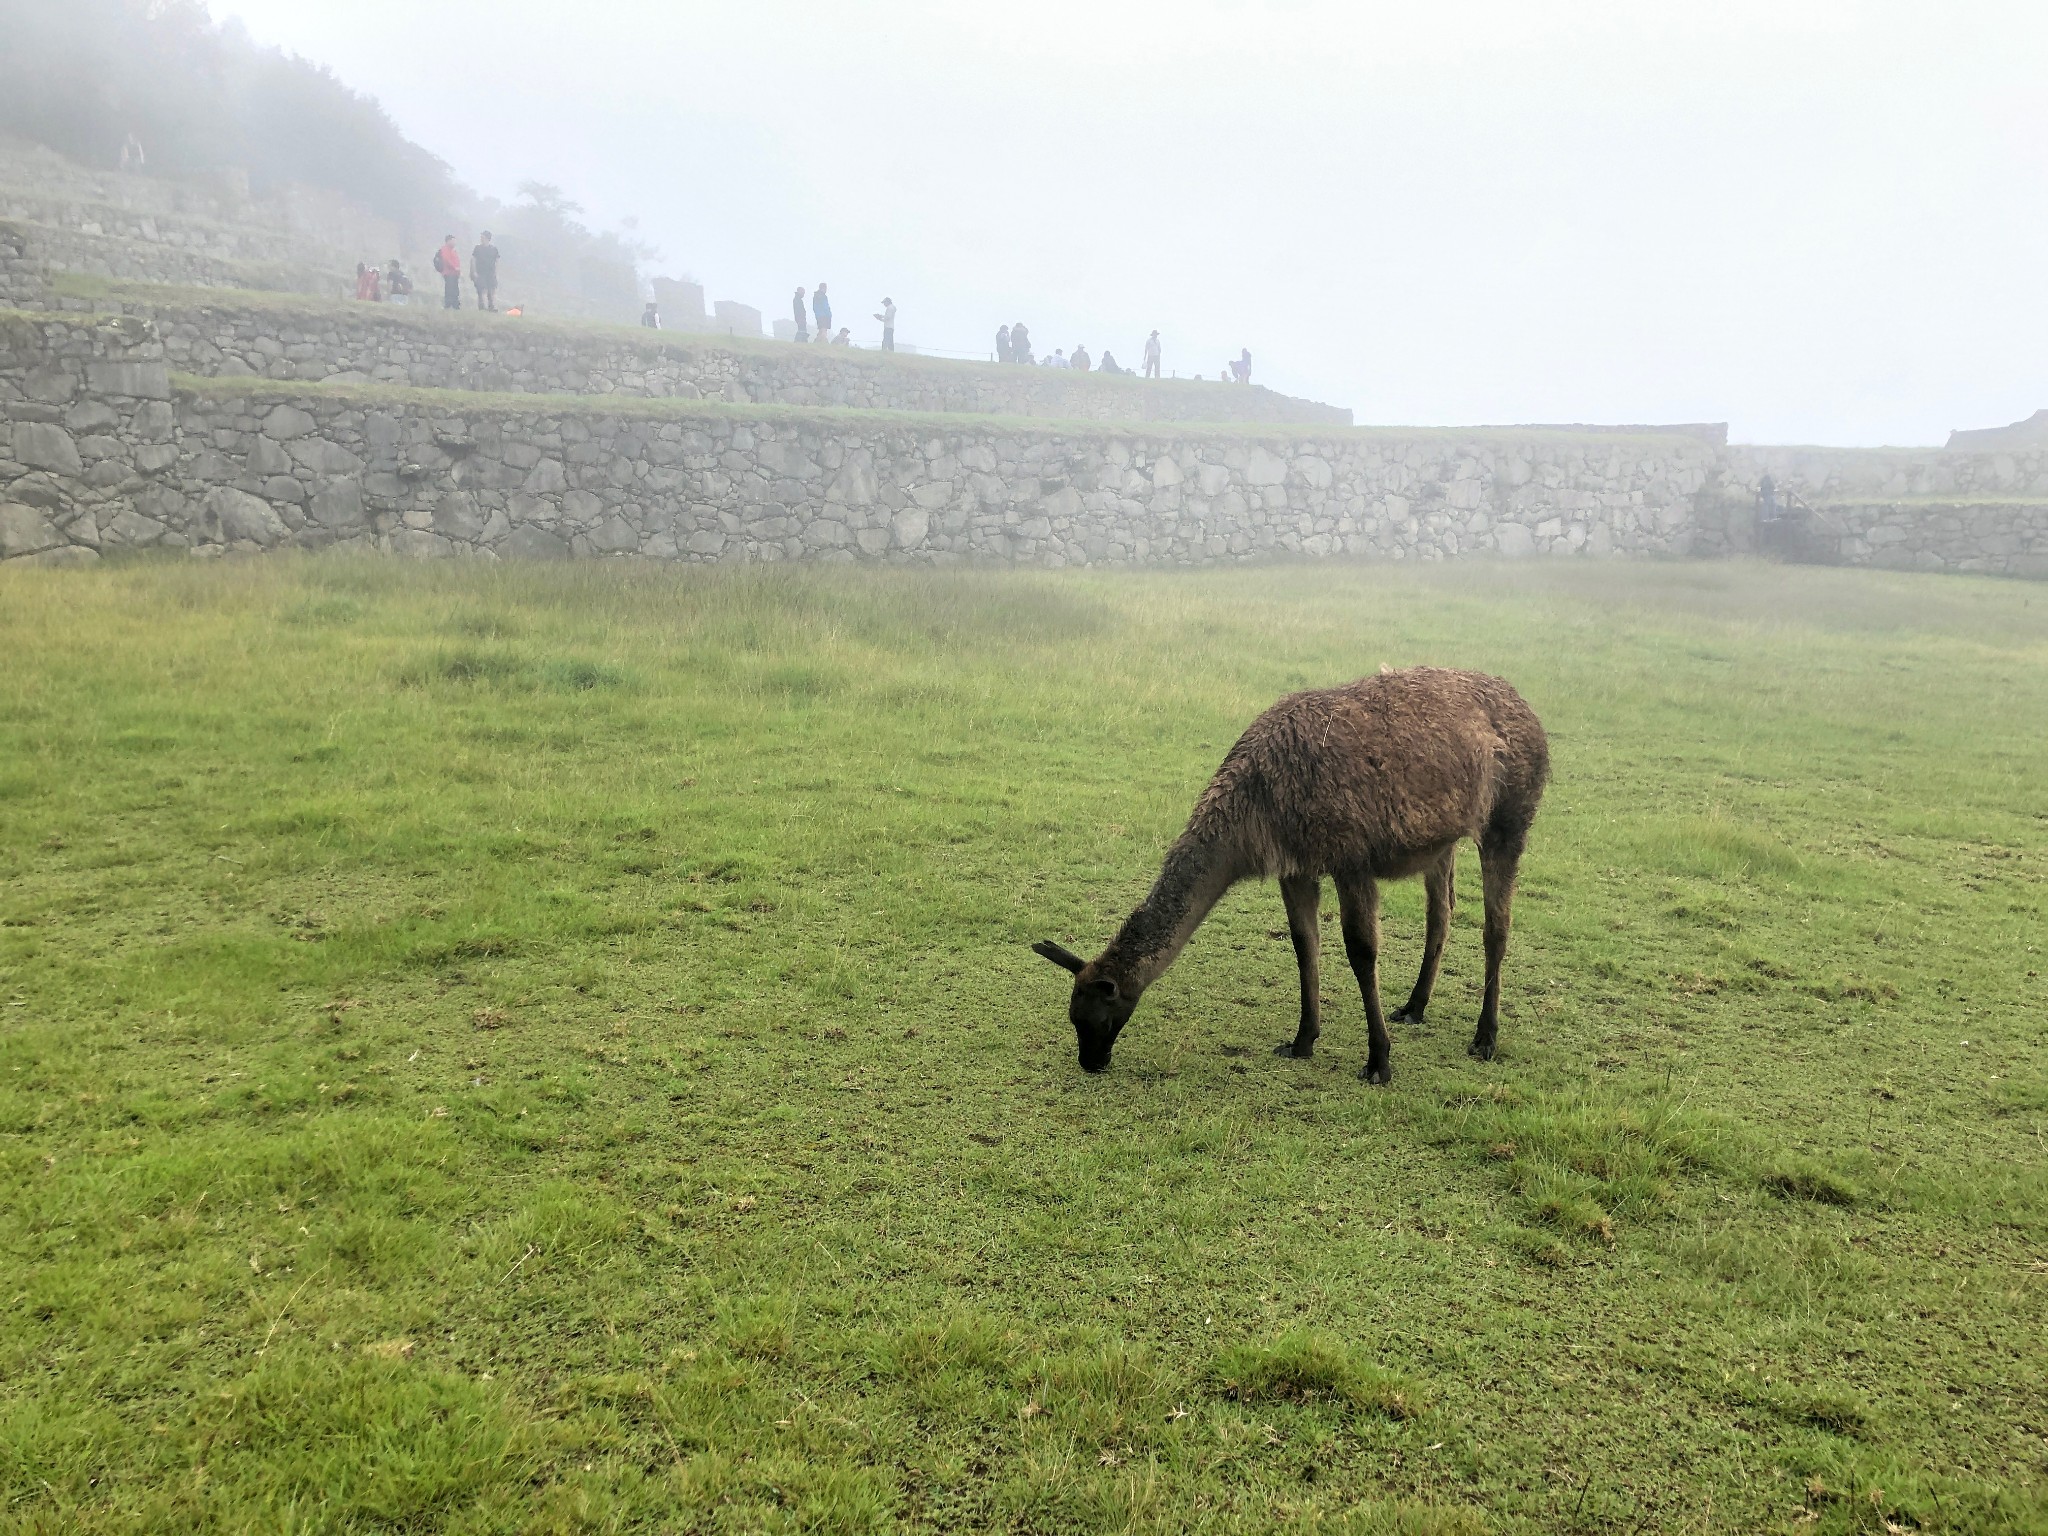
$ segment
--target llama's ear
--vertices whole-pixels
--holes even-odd
[[[1119,986],[1113,978],[1105,977],[1096,977],[1089,985],[1092,991],[1105,999],[1114,1000],[1119,996]]]
[[[1033,951],[1072,973],[1078,974],[1085,966],[1087,962],[1062,946],[1051,941],[1038,941],[1031,946]]]

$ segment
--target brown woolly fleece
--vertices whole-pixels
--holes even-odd
[[[1478,844],[1486,897],[1486,991],[1473,1052],[1490,1059],[1497,1035],[1499,982],[1517,866],[1548,775],[1548,741],[1535,713],[1508,683],[1482,673],[1415,667],[1285,696],[1254,721],[1226,756],[1173,847],[1151,892],[1097,959],[1086,963],[1054,943],[1033,947],[1077,975],[1071,1007],[1085,1069],[1101,1070],[1143,990],[1168,968],[1216,901],[1241,879],[1276,878],[1281,885],[1302,979],[1300,1030],[1280,1054],[1309,1057],[1319,1030],[1317,910],[1322,876],[1330,875],[1339,895],[1347,954],[1364,993],[1370,1032],[1367,1078],[1390,1080],[1389,1042],[1377,995],[1377,881],[1423,874],[1430,899],[1424,963],[1414,991],[1395,1019],[1420,1022],[1433,987],[1452,907],[1455,846],[1468,836]]]

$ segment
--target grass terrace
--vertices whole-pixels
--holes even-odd
[[[462,566],[284,559],[0,572],[0,1510],[20,1531],[2033,1532],[2048,1530],[2048,802],[2048,599],[2038,585],[1735,565],[1287,567],[1161,574]],[[1357,991],[1331,963],[1323,1054],[1299,1064],[1267,1054],[1293,1028],[1293,964],[1274,890],[1240,889],[1152,993],[1102,1078],[1076,1070],[1062,976],[1025,947],[1040,936],[1092,948],[1130,907],[1235,732],[1280,692],[1425,660],[1505,673],[1549,723],[1557,774],[1525,864],[1498,1061],[1465,1057],[1481,971],[1473,857],[1430,1023],[1396,1033],[1394,1086],[1367,1089]],[[1388,897],[1387,991],[1400,995],[1420,949],[1420,889]]]

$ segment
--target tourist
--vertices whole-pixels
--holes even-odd
[[[885,296],[882,311],[873,316],[882,323],[883,328],[881,349],[885,352],[895,352],[895,341],[894,337],[896,310],[893,300]]]
[[[1251,383],[1252,371],[1252,358],[1248,348],[1242,350],[1240,358],[1230,365],[1237,382],[1247,386]]]
[[[810,340],[809,315],[806,303],[806,289],[799,284],[794,290],[793,303],[793,315],[795,327],[795,340],[799,343],[806,343]]]
[[[1056,348],[1054,354],[1045,360],[1045,366],[1061,369],[1066,369],[1071,366],[1063,350]]]
[[[409,305],[413,285],[398,259],[394,258],[388,265],[385,277],[385,288],[389,302],[401,305]]]
[[[659,330],[661,325],[656,301],[650,300],[646,304],[639,322],[643,328]]]
[[[1026,324],[1020,321],[1015,323],[1010,329],[1011,361],[1020,365],[1030,365],[1033,361],[1030,338]]]
[[[842,327],[835,337],[831,338],[831,344],[851,347],[850,332],[848,328]]]
[[[1069,366],[1078,371],[1090,371],[1092,364],[1092,360],[1084,345],[1078,344],[1069,359]]]
[[[1161,375],[1161,351],[1160,332],[1155,329],[1151,333],[1144,346],[1143,355],[1143,369],[1144,377],[1158,379]]]
[[[1112,353],[1106,350],[1096,370],[1100,373],[1111,374],[1121,374],[1125,371],[1118,366]]]
[[[996,355],[998,363],[1007,364],[1013,362],[1011,331],[1009,325],[1002,325],[996,334]]]
[[[358,301],[369,301],[372,297],[372,277],[373,269],[359,261],[356,268],[356,280],[354,298]]]
[[[433,259],[434,270],[442,276],[444,283],[443,310],[459,310],[461,306],[461,259],[455,243],[455,237],[452,233],[445,236],[443,245],[435,252]]]
[[[472,281],[476,291],[478,308],[495,312],[495,295],[498,287],[497,272],[499,253],[492,241],[491,231],[482,232],[481,241],[472,251]]]
[[[1761,478],[1758,488],[1758,521],[1763,522],[1776,522],[1780,516],[1780,509],[1777,497],[1777,487],[1774,477],[1766,471]]]
[[[821,281],[814,287],[811,303],[817,330],[818,341],[822,344],[831,341],[831,324],[832,312],[827,292],[827,285]]]
[[[131,130],[126,135],[119,151],[119,169],[124,173],[140,174],[145,170],[146,160],[141,142],[135,132]]]

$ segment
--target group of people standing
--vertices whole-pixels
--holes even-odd
[[[820,280],[810,292],[807,309],[806,289],[800,285],[795,288],[792,301],[792,313],[795,329],[795,340],[799,343],[811,343],[814,321],[817,343],[851,346],[850,328],[842,326],[835,335],[832,330],[833,313],[826,283]],[[873,315],[883,326],[881,349],[886,352],[895,352],[895,330],[896,308],[892,298],[884,297],[881,310]]]
[[[400,261],[394,258],[383,270],[372,264],[358,263],[355,298],[366,301],[409,304],[413,289],[412,280],[405,272]],[[484,231],[469,256],[469,268],[478,309],[496,312],[499,252],[489,231]],[[443,309],[458,310],[462,307],[463,259],[451,232],[433,255],[433,267],[443,280]]]
[[[1127,375],[1134,371],[1120,366],[1109,351],[1105,350],[1099,362],[1092,359],[1084,344],[1077,344],[1071,354],[1059,348],[1043,359],[1034,357],[1028,326],[1022,321],[999,328],[995,340],[997,360],[1004,364],[1029,365]],[[1144,343],[1142,376],[1157,379],[1161,371],[1161,335],[1155,328]]]
[[[470,272],[478,309],[495,312],[500,254],[490,231],[485,230],[470,255]],[[461,309],[463,264],[454,235],[449,233],[434,255],[433,266],[444,282],[443,309]]]

